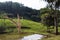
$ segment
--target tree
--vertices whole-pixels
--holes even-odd
[[[37,10],[27,7],[23,6],[23,4],[20,4],[16,2],[7,1],[9,2],[0,2],[0,12],[4,11],[2,12],[6,13],[5,17],[12,21],[17,27],[19,31],[19,29],[21,29],[21,23],[18,23],[21,21],[19,21],[22,16],[24,19],[27,19],[35,21],[40,21],[36,19],[39,19],[38,14],[39,16],[39,10]],[[17,22],[13,20],[13,16],[14,18],[18,18],[18,21]],[[20,24],[20,27],[17,26],[19,26]]]
[[[20,12],[20,7],[24,6],[22,4],[20,5],[19,3],[15,2],[14,3],[10,1],[9,2],[5,2],[0,4],[0,12],[3,11],[6,13],[8,13],[3,17],[7,18],[15,24],[16,24],[16,25],[18,29],[18,33],[22,32],[21,31],[20,28],[21,30],[20,18],[21,14],[19,14]],[[16,22],[11,18],[8,17],[8,15],[16,15],[17,17],[17,22]]]
[[[50,32],[50,28],[51,28],[50,26],[54,26],[53,22],[54,22],[53,18],[54,19],[53,15],[49,14],[54,12],[51,12],[51,9],[47,8],[42,8],[40,11],[41,18],[41,22],[45,25],[47,26],[47,32]],[[52,27],[53,28],[55,27]]]
[[[57,10],[59,10],[60,4],[60,0],[44,0],[48,2],[48,5],[51,10],[54,10],[54,14],[53,12],[54,16],[54,22],[56,29],[56,36],[58,33],[58,15],[56,14],[58,14]],[[51,12],[51,14],[52,14],[52,13]]]

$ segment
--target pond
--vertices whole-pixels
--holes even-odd
[[[38,34],[35,34],[31,35],[25,36],[21,39],[19,40],[40,40],[45,36]]]

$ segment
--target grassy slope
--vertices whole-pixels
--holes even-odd
[[[32,31],[36,33],[47,35],[50,36],[41,40],[60,40],[60,35],[55,36],[57,35],[53,34],[51,34],[46,32],[46,26],[43,25],[43,24],[31,21],[27,20],[21,20],[21,21],[25,27],[26,26],[30,27],[32,28],[28,31],[26,28],[26,32],[32,32]],[[60,27],[59,30],[60,32]],[[25,31],[25,30],[24,29],[24,31]],[[54,31],[55,31],[55,30],[54,29]]]
[[[0,34],[0,39],[3,40],[17,40],[17,39],[26,35],[33,34],[33,33],[37,33],[47,35],[52,36],[47,38],[41,39],[44,40],[60,40],[59,36],[60,38],[60,35],[57,35],[57,36],[53,34],[50,34],[46,32],[46,28],[43,24],[35,22],[28,20],[23,20],[22,18],[21,23],[23,27],[30,27],[30,29],[22,29],[22,34],[17,34],[16,30],[17,31],[16,27],[14,30],[16,32],[4,34]],[[6,25],[4,26],[11,27],[15,27],[15,25],[11,23],[12,22],[6,19],[5,22]],[[4,21],[0,19],[0,26],[2,26],[4,22]],[[8,30],[7,29],[7,31],[8,31]]]
[[[22,25],[26,27],[30,27],[30,29],[25,29],[24,28],[24,32],[26,30],[27,32],[31,32],[40,33],[41,31],[41,33],[44,32],[45,32],[46,28],[47,27],[43,26],[43,24],[35,22],[28,20],[21,20]],[[28,30],[29,30],[30,31],[28,31]]]
[[[35,22],[28,20],[23,20],[22,18],[21,23],[22,27],[29,27],[31,29],[22,29],[22,31],[26,32],[24,31],[29,32],[37,32],[38,33],[39,31],[39,34],[41,30],[41,32],[45,32],[46,28],[47,27],[43,26],[43,24]],[[12,27],[16,27],[10,20],[6,19],[5,21],[2,19],[0,19],[0,26]],[[5,26],[4,24],[5,22]],[[15,21],[16,21],[16,20],[15,19]]]
[[[20,30],[22,31],[22,34],[17,34],[17,29],[16,28],[14,29],[6,29],[7,32],[11,32],[9,31],[13,30],[13,33],[0,34],[0,39],[3,40],[17,40],[17,39],[26,35],[32,34],[35,33],[41,33],[42,35],[43,32],[46,33],[44,32],[45,28],[41,23],[34,22],[29,20],[24,20],[22,19],[21,21],[22,27],[29,27],[31,29],[24,29]],[[15,25],[11,23],[11,21],[7,19],[5,19],[5,21],[2,19],[0,19],[0,26],[3,26],[7,28],[8,27],[15,27]],[[4,24],[5,22],[5,26]],[[16,22],[16,19],[15,20]]]

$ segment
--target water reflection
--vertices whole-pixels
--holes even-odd
[[[34,35],[24,36],[25,37],[20,40],[38,40],[43,38],[43,35],[37,34],[32,34]]]

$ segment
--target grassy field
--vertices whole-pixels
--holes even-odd
[[[12,24],[10,20],[6,19],[5,18],[5,22],[3,19],[0,19],[0,26],[5,27],[3,28],[7,28],[4,30],[8,33],[0,34],[0,40],[17,40],[23,37],[23,36],[27,36],[28,35],[37,33],[38,34],[48,35],[48,37],[41,39],[44,40],[60,40],[59,36],[60,38],[60,35],[55,36],[57,35],[54,34],[48,33],[45,31],[47,31],[46,26],[43,25],[43,24],[36,22],[32,22],[34,21],[22,19],[20,20],[21,22],[22,27],[21,32],[19,35],[17,32],[16,24],[15,26],[13,23]],[[17,20],[15,19],[14,19],[15,21]],[[60,27],[59,30],[60,32]],[[55,31],[55,30],[54,29],[54,31]]]

